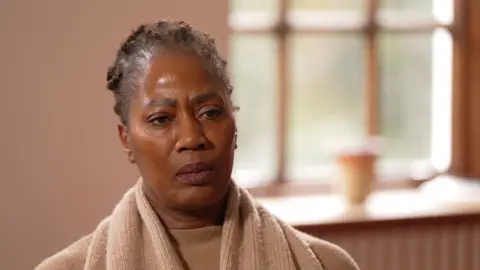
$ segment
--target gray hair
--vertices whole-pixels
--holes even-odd
[[[128,125],[128,116],[130,100],[133,92],[139,87],[140,78],[154,55],[164,51],[182,51],[193,53],[201,58],[205,62],[208,72],[217,77],[224,85],[231,103],[231,94],[233,90],[226,68],[226,62],[219,54],[215,44],[215,40],[209,34],[194,29],[187,23],[183,21],[174,21],[162,20],[155,23],[141,25],[129,35],[125,41],[123,41],[116,55],[115,61],[108,70],[107,75],[107,88],[113,92],[115,100],[114,111],[119,117],[123,124]]]

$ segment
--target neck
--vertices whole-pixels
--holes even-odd
[[[178,207],[173,207],[159,200],[149,189],[144,187],[144,191],[149,202],[154,210],[168,229],[191,229],[223,224],[226,207],[228,196],[228,194],[220,201],[210,206],[199,209],[192,210],[190,209],[181,209]]]

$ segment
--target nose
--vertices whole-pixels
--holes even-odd
[[[179,123],[177,133],[177,142],[175,147],[177,152],[190,151],[199,150],[203,150],[207,148],[207,141],[204,135],[203,129],[200,123],[195,119],[191,119],[188,117],[184,117]]]

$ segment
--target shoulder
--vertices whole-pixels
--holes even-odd
[[[90,249],[95,249],[99,247],[99,245],[105,245],[106,235],[108,231],[110,222],[110,216],[108,216],[101,221],[93,233],[88,234],[52,256],[43,260],[34,270],[62,270],[66,269],[73,270],[83,270],[87,259],[88,254]]]
[[[359,268],[351,256],[343,249],[336,245],[320,239],[309,235],[305,233],[298,231],[300,237],[307,243],[324,266],[326,270],[359,270]]]
[[[42,261],[34,270],[44,270],[77,269],[83,269],[85,263],[86,255],[92,238],[91,234],[81,238],[66,248],[60,251],[54,255]]]

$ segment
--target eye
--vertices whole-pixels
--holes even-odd
[[[222,111],[219,109],[209,109],[205,110],[200,113],[200,117],[202,118],[211,119],[211,120],[215,119],[219,116],[221,115]]]
[[[150,117],[149,122],[156,126],[163,126],[167,124],[167,123],[172,120],[167,116],[155,116],[151,118]]]

